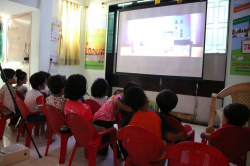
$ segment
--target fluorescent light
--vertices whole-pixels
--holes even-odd
[[[131,5],[133,3],[132,2],[128,3],[118,4],[118,7],[127,5]]]
[[[140,3],[152,1],[153,0],[144,0],[140,1],[137,1],[137,3]]]

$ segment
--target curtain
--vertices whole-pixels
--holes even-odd
[[[62,1],[61,8],[61,36],[58,43],[58,48],[57,52],[59,56],[58,61],[59,65],[79,65],[80,63],[80,34],[80,20],[81,10],[79,5],[72,2],[66,1]]]
[[[2,61],[3,49],[3,25],[2,18],[0,15],[0,63]]]

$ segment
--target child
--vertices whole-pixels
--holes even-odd
[[[93,121],[94,119],[94,124],[101,126],[107,129],[112,128],[114,124],[114,119],[116,115],[116,110],[121,109],[126,112],[130,112],[133,111],[129,108],[123,105],[120,100],[121,100],[121,95],[123,94],[118,94],[110,97],[103,105],[94,115]],[[102,159],[105,160],[108,152],[108,146],[101,150]],[[119,161],[123,161],[123,159],[119,150],[119,148],[117,148],[117,157]],[[107,136],[103,136],[102,143],[109,141],[109,137]]]
[[[144,127],[150,130],[157,135],[160,139],[164,138],[167,142],[168,143],[172,143],[183,140],[184,139],[184,135],[182,133],[176,134],[171,133],[169,127],[164,119],[158,114],[154,111],[148,110],[149,106],[149,103],[147,98],[144,92],[141,88],[137,87],[131,87],[124,91],[124,94],[122,102],[129,107],[135,111],[135,113],[134,114],[127,117],[122,126],[131,125],[139,126]],[[128,153],[124,153],[124,150],[123,154],[126,159]]]
[[[22,84],[26,84],[27,82],[27,73],[21,70],[21,69],[17,69],[19,70],[16,70],[17,81],[16,90],[23,94],[23,96],[25,96],[28,90],[27,86],[26,86]]]
[[[249,120],[250,112],[247,106],[246,106],[242,104],[236,103],[232,103],[234,104],[230,104],[225,107],[223,112],[224,114],[224,120],[226,124],[222,125],[222,127],[229,126],[227,125],[238,126],[243,127],[248,120]],[[206,132],[202,132],[200,136],[202,137],[200,138],[208,138],[215,130],[212,126],[208,126],[210,127],[207,127]]]
[[[108,97],[107,96],[106,97],[108,88],[108,84],[107,80],[106,80],[102,78],[99,78],[95,80],[91,87],[91,95],[90,99],[94,100],[101,106],[107,101]]]
[[[176,94],[173,92],[167,89],[165,89],[159,93],[156,98],[156,102],[161,111],[161,114],[168,116],[169,116],[176,119],[177,120],[181,123],[181,119],[175,116],[170,114],[169,112],[173,110],[176,106],[178,102],[178,98]]]
[[[124,92],[123,89],[117,89],[114,93],[114,95],[120,94]]]
[[[46,103],[51,105],[57,108],[60,112],[64,113],[64,109],[66,101],[67,100],[63,97],[64,93],[64,89],[66,82],[66,81],[63,76],[59,75],[54,75],[56,76],[50,76],[48,80],[48,86],[51,91],[51,93],[53,94],[46,98]]]
[[[86,92],[86,87],[87,81],[85,77],[79,74],[74,74],[76,75],[71,75],[68,79],[64,90],[65,94],[65,98],[70,99],[66,102],[64,112],[65,114],[73,112],[81,116],[87,120],[89,121],[96,131],[96,132],[100,132],[105,130],[105,129],[98,126],[94,125],[93,121],[93,117],[92,112],[89,106],[81,102],[82,97]]]
[[[45,120],[45,117],[43,113],[42,108],[44,104],[44,97],[42,93],[40,91],[45,89],[45,88],[47,84],[47,80],[44,74],[42,74],[38,72],[38,73],[33,74],[30,78],[30,83],[33,89],[28,91],[25,98],[24,102],[27,106],[30,111],[33,112],[37,112],[37,114],[31,114],[27,116],[27,121],[30,122],[35,122]],[[44,135],[45,133],[44,123],[41,126],[41,136],[46,139],[48,136],[49,135]]]
[[[44,89],[40,91],[44,96],[45,94],[45,98],[46,97],[50,95],[50,90],[47,85],[46,85],[45,89]],[[47,79],[51,76],[50,73],[42,71],[38,72],[40,73],[44,75],[45,75],[46,79],[49,80]]]
[[[4,116],[12,115],[16,114],[15,107],[13,101],[13,100],[6,84],[5,84],[1,87],[0,92],[0,103],[4,105],[8,109],[1,110],[1,114]],[[3,69],[4,72],[7,79],[7,83],[8,83],[10,88],[13,95],[16,96],[16,93],[12,85],[13,83],[14,85],[17,81],[16,72],[12,69]],[[14,117],[16,118],[12,118],[8,126],[9,126],[11,131],[15,131],[16,130],[15,125],[17,124],[19,117]],[[4,78],[2,74],[1,73],[1,77],[4,82]]]

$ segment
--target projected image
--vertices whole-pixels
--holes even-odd
[[[192,14],[169,16],[159,17],[139,19],[124,21],[122,29],[122,33],[120,47],[120,56],[154,56],[177,57],[203,57],[203,43],[202,39],[204,27],[201,23],[205,17],[203,13],[196,13]]]

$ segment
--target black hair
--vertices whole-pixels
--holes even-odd
[[[55,95],[60,93],[63,88],[64,88],[66,84],[66,80],[63,76],[59,75],[53,75],[55,76],[50,76],[48,80],[48,88],[50,89],[51,93]]]
[[[46,81],[47,80],[45,75],[39,72],[38,73],[34,73],[30,78],[29,81],[33,89],[39,90],[38,89],[38,87],[43,85]]]
[[[122,89],[117,89],[114,93],[115,96],[117,93],[118,92],[123,93],[125,91]]]
[[[128,106],[131,107],[134,111],[138,111],[140,109],[144,106],[146,102],[146,98],[147,98],[143,90],[139,87],[131,87],[129,88],[125,91],[124,92],[122,102],[123,103]]]
[[[138,84],[134,82],[130,82],[124,87],[124,91],[126,91],[128,88],[133,87],[137,87],[141,88],[142,87]]]
[[[28,74],[20,69],[17,69],[16,71],[17,83],[18,83],[24,79],[27,75]]]
[[[67,80],[66,85],[64,90],[65,96],[65,98],[67,98],[73,101],[75,101],[81,98],[86,92],[87,81],[85,77],[83,75],[77,74],[73,74],[75,75],[71,75]]]
[[[9,79],[12,79],[15,74],[16,76],[16,72],[12,69],[8,68],[4,68],[6,69],[3,69],[3,73],[4,72],[8,82]],[[5,82],[4,79],[2,72],[1,74],[1,78],[3,81],[4,82]]]
[[[44,74],[48,80],[48,78],[52,75],[50,73],[42,71],[41,71],[38,73]]]
[[[108,83],[107,80],[106,80],[102,78],[99,78],[95,80],[91,87],[91,95],[94,97],[101,98],[107,95],[107,91],[109,86],[108,87]]]
[[[172,111],[176,106],[178,102],[178,98],[176,94],[170,90],[166,89],[163,90],[158,94],[156,98],[156,102],[158,106],[162,112],[162,113],[166,113]]]
[[[242,104],[236,103],[231,104],[227,105],[224,109],[224,116],[228,119],[228,123],[231,125],[238,126],[244,126],[247,121],[249,120],[250,112],[247,106],[246,106]]]

